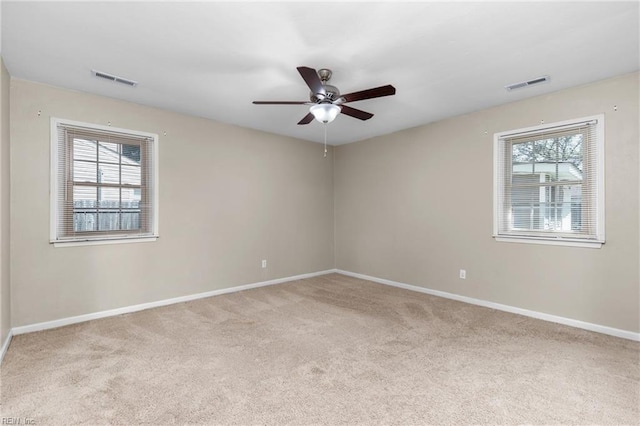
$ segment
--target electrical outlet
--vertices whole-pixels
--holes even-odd
[[[462,279],[466,279],[466,270],[462,269],[460,269],[459,274],[459,278]]]
[[[267,260],[262,260],[261,266],[263,267],[261,268],[267,268]]]

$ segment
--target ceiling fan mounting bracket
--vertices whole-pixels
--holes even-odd
[[[326,69],[322,68],[323,69],[318,70],[318,75],[323,84],[330,80],[331,76],[332,76],[332,72],[330,69]]]

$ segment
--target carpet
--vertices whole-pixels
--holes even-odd
[[[26,419],[36,424],[221,424],[297,424],[365,425],[374,424],[639,424],[640,420],[640,343],[335,274],[317,277],[208,298],[14,337],[1,368],[1,417]]]

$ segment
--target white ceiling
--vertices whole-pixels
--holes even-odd
[[[134,2],[2,2],[2,55],[10,74],[14,77],[102,95],[306,140],[323,141],[323,126],[317,121],[305,126],[295,125],[308,111],[305,105],[283,106],[253,106],[252,100],[308,100],[309,91],[295,67],[332,68],[331,83],[345,93],[391,84],[397,88],[397,95],[348,104],[376,115],[365,122],[341,114],[328,128],[330,144],[339,145],[424,124],[429,122],[638,70],[639,66],[639,2],[469,2],[358,3]],[[91,74],[92,68],[140,82],[135,89],[98,79]],[[503,86],[544,75],[551,76],[551,82],[508,93]]]

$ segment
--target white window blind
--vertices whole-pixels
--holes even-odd
[[[494,237],[548,240],[559,242],[579,242],[600,244],[604,242],[604,139],[604,116],[598,116],[566,122],[496,134],[494,142]]]
[[[157,135],[52,119],[52,242],[63,242],[109,240],[157,237],[156,153],[157,149]]]

